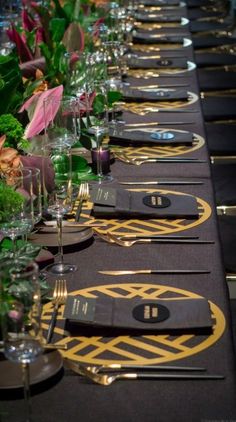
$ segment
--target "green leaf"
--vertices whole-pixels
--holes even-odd
[[[102,113],[103,112],[104,112],[106,104],[105,98],[103,94],[97,94],[93,102],[93,113],[97,115]]]
[[[64,18],[52,18],[50,21],[49,27],[52,34],[52,40],[55,42],[59,42],[62,40],[66,27],[66,19]]]
[[[123,96],[122,95],[119,91],[110,91],[107,93],[108,103],[109,107],[111,107],[113,103],[114,103],[121,100]]]

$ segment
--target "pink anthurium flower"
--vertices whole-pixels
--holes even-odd
[[[26,9],[23,9],[22,12],[22,23],[24,30],[30,32],[35,28],[37,27],[37,23],[28,13]]]
[[[30,122],[26,128],[24,136],[29,139],[37,135],[45,129],[54,118],[58,110],[60,102],[62,98],[63,92],[63,87],[64,86],[60,85],[56,87],[42,92],[38,92],[35,94],[25,102],[19,111],[20,112],[27,110]],[[55,106],[53,110],[51,106],[44,113],[44,108],[45,100],[49,100],[51,98],[55,98]],[[46,116],[46,121],[44,120]]]
[[[33,59],[33,56],[26,43],[25,38],[24,36],[19,34],[14,26],[13,24],[12,27],[12,28],[6,31],[10,40],[14,43],[15,43],[20,61],[21,62],[29,61]]]

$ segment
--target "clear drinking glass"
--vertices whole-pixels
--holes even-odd
[[[42,335],[40,319],[41,319],[40,292],[40,288],[38,280],[38,266],[33,262],[24,267],[18,262],[12,261],[12,269],[7,273],[6,271],[1,273],[4,305],[1,314],[3,341],[3,346],[5,357],[9,360],[16,363],[21,364],[22,370],[22,381],[24,390],[25,408],[25,421],[29,422],[32,421],[32,410],[30,396],[30,377],[29,364],[35,361],[42,352]],[[8,287],[7,292],[8,300],[4,299],[4,289],[6,285],[7,280]]]
[[[44,101],[44,115],[45,127],[46,143],[55,142],[65,144],[70,147],[78,141],[80,137],[80,122],[79,103],[75,97],[65,97],[58,101],[55,97],[53,97]]]
[[[90,126],[88,130],[89,133],[93,134],[95,139],[97,152],[97,171],[98,183],[100,183],[113,180],[112,176],[109,174],[104,175],[102,169],[102,163],[101,159],[102,149],[102,145],[104,137],[108,134],[108,111],[107,92],[105,83],[95,81],[91,88],[93,92],[93,101],[91,110],[89,110],[90,114]]]
[[[77,266],[64,262],[62,231],[62,223],[64,215],[72,211],[74,199],[71,175],[71,160],[70,147],[60,142],[52,142],[44,147],[45,152],[50,158],[55,171],[55,189],[48,195],[47,212],[49,214],[56,219],[58,238],[58,262],[50,265],[46,267],[46,271],[58,275],[63,275],[77,270]]]

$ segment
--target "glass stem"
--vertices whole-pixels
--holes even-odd
[[[102,179],[103,175],[102,168],[102,162],[101,157],[102,145],[100,141],[101,139],[99,135],[97,133],[96,135],[97,152],[97,175],[99,179]]]
[[[25,422],[30,422],[33,420],[31,419],[32,413],[31,399],[30,392],[30,376],[29,363],[22,363],[22,374],[24,393],[25,409],[25,413],[26,419],[25,417]]]
[[[60,216],[56,218],[57,223],[58,237],[58,247],[59,263],[62,264],[63,262],[63,251],[62,234],[62,217],[60,214]]]

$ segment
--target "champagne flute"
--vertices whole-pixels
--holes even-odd
[[[46,271],[58,275],[63,275],[77,270],[77,266],[64,262],[62,231],[62,222],[64,214],[71,212],[74,200],[71,173],[70,146],[63,144],[59,141],[58,142],[54,141],[44,147],[46,153],[51,160],[55,171],[55,188],[52,193],[48,195],[47,213],[56,219],[57,224],[58,242],[58,253],[59,259],[57,263],[54,263],[46,267]]]
[[[30,395],[30,371],[29,364],[35,361],[42,352],[42,334],[40,320],[41,307],[40,306],[40,289],[38,279],[38,266],[33,262],[24,267],[20,262],[14,261],[8,261],[11,266],[10,270],[8,266],[8,271],[2,272],[2,284],[4,307],[4,311],[1,315],[3,339],[3,349],[5,357],[10,361],[21,364],[22,370],[22,379],[24,392],[25,414],[25,422],[32,422],[32,411]],[[6,286],[8,284],[7,291],[3,291]],[[4,299],[7,295],[8,300]]]

